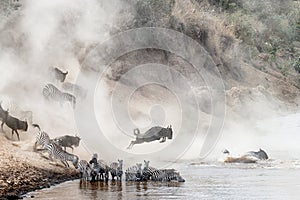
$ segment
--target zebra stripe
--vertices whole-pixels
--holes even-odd
[[[173,181],[184,182],[185,180],[181,177],[179,173],[174,170],[176,169],[164,169],[160,170],[156,170],[152,172],[151,180],[154,181]]]
[[[104,180],[105,177],[106,182],[109,178],[109,173],[110,169],[106,162],[103,160],[98,160],[99,165],[100,169],[99,172],[100,176],[100,180]]]
[[[80,160],[78,164],[78,171],[80,172],[81,178],[81,179],[88,180],[90,179],[91,171],[91,167],[87,161],[85,160]]]
[[[116,162],[111,163],[110,167],[110,171],[112,178],[113,181],[115,176],[116,178],[117,176],[117,180],[121,180],[122,179],[123,169],[122,171],[123,160],[118,160],[118,163]]]
[[[93,157],[89,162],[91,165],[92,163],[92,171],[91,176],[92,174],[92,180],[98,180],[99,178],[100,166],[97,160],[97,154],[94,154]]]
[[[34,150],[37,150],[37,145],[40,145],[42,149],[46,149],[46,145],[50,142],[50,138],[48,134],[47,133],[43,131],[39,131],[36,135],[36,139],[34,147]]]
[[[47,100],[51,99],[51,100],[60,102],[62,104],[64,102],[70,102],[73,107],[74,108],[75,108],[76,102],[76,97],[73,95],[69,93],[66,93],[61,91],[52,84],[47,84],[43,89],[43,95]]]
[[[142,173],[142,180],[146,181],[151,179],[153,172],[157,170],[156,168],[152,167],[149,166],[150,161],[145,161],[144,159],[144,167]]]
[[[65,151],[58,145],[52,141],[49,142],[49,143],[45,145],[49,155],[50,160],[53,160],[53,158],[60,160],[65,166],[65,167],[69,167],[69,165],[67,161],[71,161],[75,168],[79,167],[78,166],[78,156],[75,155],[67,152]]]
[[[142,178],[142,165],[141,163],[137,163],[137,164],[128,168],[125,172],[125,180],[128,181],[140,181]]]

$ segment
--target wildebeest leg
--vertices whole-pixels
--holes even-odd
[[[72,154],[73,152],[73,147],[71,146],[70,148],[72,149]]]
[[[64,147],[64,151],[66,151],[66,147]]]
[[[19,134],[17,130],[14,131],[16,132],[18,139],[18,141],[20,141],[19,136]]]
[[[1,125],[1,131],[4,132],[3,128],[4,122],[2,122]]]
[[[131,149],[135,143],[135,141],[131,141],[130,145],[126,148],[128,149]]]
[[[163,137],[161,141],[159,142],[162,143],[166,141],[166,137]]]
[[[14,130],[12,128],[12,134],[11,139],[13,139]]]

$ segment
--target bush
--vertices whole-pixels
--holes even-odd
[[[292,63],[292,65],[297,72],[300,73],[300,56],[297,57],[299,58],[294,59]]]

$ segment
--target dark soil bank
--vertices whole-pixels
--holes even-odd
[[[33,166],[28,163],[19,163],[15,162],[13,167],[8,165],[0,170],[1,171],[0,180],[0,199],[16,199],[21,198],[21,195],[34,190],[39,189],[50,187],[52,185],[60,183],[65,181],[72,180],[78,178],[78,173],[73,169],[52,170],[38,168]]]

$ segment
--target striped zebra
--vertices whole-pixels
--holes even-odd
[[[111,163],[110,167],[110,171],[112,178],[113,181],[115,176],[116,178],[117,176],[117,180],[122,180],[123,169],[122,171],[123,160],[118,160],[118,163],[116,162]]]
[[[51,140],[48,134],[40,129],[39,125],[35,124],[32,124],[34,128],[35,127],[39,129],[39,131],[36,135],[36,140],[34,146],[34,151],[38,150],[37,149],[37,145],[40,145],[42,149],[46,149],[46,146]]]
[[[141,181],[142,179],[142,164],[140,163],[136,163],[136,165],[132,166],[127,169],[126,168],[125,175],[125,180],[128,181]]]
[[[156,168],[152,167],[149,166],[150,161],[148,161],[144,160],[144,167],[142,171],[142,180],[147,181],[151,179],[153,172],[157,170]]]
[[[105,178],[105,181],[108,181],[109,177],[109,174],[110,168],[104,160],[98,160],[99,165],[100,169],[99,172],[100,176],[100,180],[104,180]]]
[[[183,182],[185,181],[180,175],[178,171],[177,173],[175,169],[160,169],[162,170],[157,170],[153,172],[151,181],[172,181]]]
[[[92,164],[92,170],[91,174],[92,178],[92,181],[99,180],[100,178],[99,171],[100,173],[100,166],[97,160],[98,156],[96,153],[94,153],[92,158],[89,162],[89,164]]]
[[[78,156],[75,155],[67,152],[63,150],[60,146],[52,141],[49,142],[49,143],[45,145],[47,150],[48,150],[49,158],[52,162],[53,160],[53,158],[60,160],[64,165],[65,167],[69,167],[69,165],[67,161],[71,161],[74,167],[77,168],[78,168]]]
[[[43,95],[47,100],[51,99],[51,100],[60,102],[60,104],[61,104],[67,101],[68,103],[69,101],[74,109],[75,109],[76,101],[76,97],[73,95],[69,93],[66,93],[61,91],[56,87],[52,84],[47,84],[43,89]]]
[[[92,170],[90,164],[85,160],[80,160],[78,164],[78,168],[77,168],[80,173],[81,179],[86,180],[90,180],[90,178]]]

